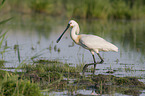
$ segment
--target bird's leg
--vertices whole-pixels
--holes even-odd
[[[103,63],[104,61],[98,52],[97,54],[101,60],[100,63]]]
[[[94,54],[92,54],[94,62],[94,68],[93,75],[95,73],[96,63],[97,65]]]
[[[83,76],[84,74],[84,73],[87,67],[91,65],[94,65],[94,69],[93,74],[94,74],[97,62],[96,63],[94,54],[92,54],[94,62],[95,63],[85,64],[85,66],[83,68]]]
[[[93,52],[91,52],[92,54],[92,58],[93,56],[94,63],[86,64],[83,68],[83,76],[86,69],[89,65],[94,65],[94,69],[93,74],[95,73],[96,64],[102,64],[104,61],[100,55],[101,54],[97,53],[99,57],[101,60],[100,62],[96,62],[95,57]]]
[[[94,54],[92,54],[94,62],[95,63],[96,63]]]

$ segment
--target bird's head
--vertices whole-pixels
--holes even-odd
[[[79,24],[75,21],[73,20],[72,20],[70,20],[68,24],[70,27],[74,27],[75,26]]]
[[[76,21],[72,20],[70,20],[66,28],[59,38],[58,38],[56,42],[58,43],[62,37],[65,32],[66,32],[69,27],[74,28],[72,27],[78,26],[78,23]]]

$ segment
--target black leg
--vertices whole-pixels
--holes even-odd
[[[88,63],[90,64],[85,64],[83,68],[83,72],[82,70],[83,74],[84,76],[84,73],[88,66],[93,65],[96,66],[96,64],[94,63]],[[95,67],[94,68],[95,70]],[[93,73],[94,73],[94,72],[93,71]],[[94,65],[94,64],[95,64],[95,65]]]
[[[96,63],[95,58],[96,57],[92,54],[94,62],[94,66],[93,75],[95,73]]]
[[[96,57],[92,54],[94,62],[95,63],[96,63],[95,58]]]
[[[97,54],[101,60],[100,63],[103,63],[104,61],[98,52]]]
[[[96,65],[96,63],[94,63],[94,67],[93,74],[95,73]]]
[[[94,65],[94,69],[93,74],[95,73],[96,64],[102,64],[104,61],[98,52],[97,54],[101,60],[100,62],[96,62],[95,57],[92,53],[92,55],[94,62],[95,63],[85,64],[85,66],[83,68],[83,75],[86,69],[89,65]]]

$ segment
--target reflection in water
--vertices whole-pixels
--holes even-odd
[[[7,67],[18,66],[19,64],[18,60],[17,55],[13,49],[10,49],[15,45],[19,45],[20,54],[21,58],[21,61],[28,59],[31,63],[31,57],[38,56],[36,59],[41,58],[51,60],[58,60],[60,61],[69,63],[75,66],[77,64],[90,64],[91,61],[92,63],[92,58],[90,53],[81,47],[79,47],[74,44],[73,47],[69,47],[72,43],[73,42],[69,37],[69,32],[66,33],[59,44],[56,45],[56,41],[58,36],[62,33],[66,25],[69,20],[65,20],[61,18],[55,18],[44,16],[39,15],[37,16],[31,16],[28,15],[24,16],[19,16],[8,23],[0,26],[1,30],[8,30],[7,37],[7,46],[9,46],[10,47],[9,51],[4,54],[4,59],[9,62],[5,64]],[[101,52],[101,57],[102,55],[105,62],[103,64],[99,64],[96,66],[96,70],[95,74],[107,74],[106,71],[111,70],[117,70],[111,75],[120,76],[118,77],[130,76],[134,76],[142,78],[141,81],[145,82],[145,68],[144,64],[145,64],[144,58],[145,54],[145,42],[144,44],[145,38],[145,21],[143,20],[134,21],[130,21],[120,20],[116,21],[88,20],[75,20],[79,22],[81,31],[80,32],[80,33],[97,35],[116,45],[119,49],[119,53],[113,52]],[[89,72],[85,73],[89,74]],[[84,69],[86,68],[85,66]]]

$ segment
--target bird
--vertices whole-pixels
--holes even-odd
[[[70,20],[68,23],[67,27],[66,28],[57,40],[56,42],[58,43],[64,34],[68,29],[69,28],[71,28],[70,35],[71,39],[78,45],[79,45],[88,50],[91,52],[94,62],[94,64],[98,63],[97,62],[96,62],[94,54],[97,53],[98,56],[101,60],[99,63],[103,63],[104,61],[100,54],[99,55],[99,51],[105,51],[103,52],[112,51],[118,52],[118,47],[117,47],[111,43],[100,37],[95,35],[85,34],[79,34],[80,30],[78,23],[74,20]],[[95,68],[96,65],[94,65]]]

